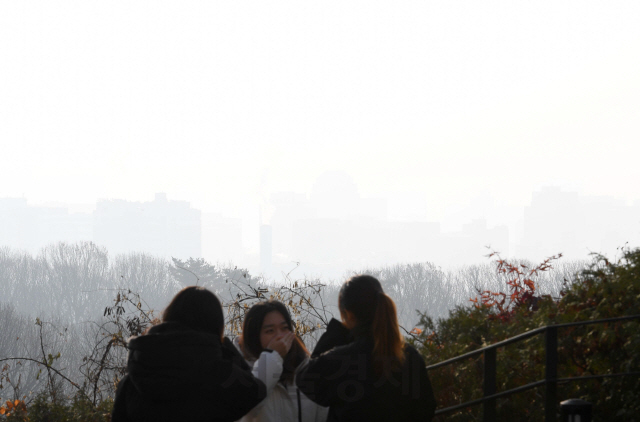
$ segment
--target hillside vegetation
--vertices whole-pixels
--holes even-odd
[[[337,314],[337,295],[340,281],[296,277],[295,270],[278,280],[266,280],[232,264],[214,265],[202,259],[167,260],[142,254],[110,256],[104,248],[89,243],[51,245],[36,255],[0,248],[0,323],[3,328],[0,345],[0,421],[107,421],[115,386],[124,373],[127,337],[138,334],[156,321],[160,311],[180,288],[197,283],[214,290],[224,303],[227,335],[236,335],[245,312],[254,302],[276,297],[290,307],[299,334],[311,349],[329,319]],[[527,261],[509,262],[494,254],[491,262],[446,272],[429,262],[360,269],[344,276],[366,272],[379,278],[398,306],[400,322],[409,340],[418,347],[429,365],[543,325],[637,313],[640,300],[637,269],[640,252],[627,250],[619,261],[611,262],[598,256],[589,267],[585,262],[564,262],[554,257],[537,266]],[[638,370],[638,322],[603,326],[591,326],[560,333],[560,377]],[[596,410],[627,421],[638,409],[631,402],[635,391],[640,391],[637,377],[602,380],[559,386],[559,398],[580,397],[596,403]],[[498,352],[499,391],[542,379],[544,355],[542,339],[534,339]],[[481,363],[476,359],[431,374],[440,408],[481,396]],[[498,402],[500,414],[522,414],[525,420],[539,420],[543,390]],[[479,408],[446,417],[450,420],[476,420]]]
[[[411,340],[419,349],[429,364],[440,362],[537,328],[548,325],[640,314],[640,249],[632,250],[624,249],[620,259],[614,262],[596,254],[591,265],[569,280],[557,296],[540,293],[537,279],[540,273],[550,270],[558,257],[552,257],[536,267],[512,264],[495,255],[495,270],[505,277],[504,290],[480,290],[469,305],[457,305],[447,316],[434,319],[423,313],[420,326]],[[560,329],[558,333],[558,378],[636,372],[635,375],[569,382],[558,385],[558,399],[581,398],[594,404],[594,420],[611,421],[640,421],[640,375],[640,319],[622,322],[590,325]],[[499,392],[544,379],[544,340],[542,336],[536,336],[497,350],[497,379]],[[430,373],[440,408],[448,407],[482,397],[482,357],[478,356],[459,363],[436,369]],[[521,420],[543,420],[544,387],[540,387],[497,401],[498,417],[505,418],[521,414]],[[480,405],[470,409],[441,417],[441,420],[465,421],[480,420]]]

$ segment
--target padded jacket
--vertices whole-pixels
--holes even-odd
[[[267,396],[265,385],[253,376],[249,367],[228,339],[223,343],[213,334],[195,331],[177,323],[168,322],[151,328],[148,334],[130,339],[128,344],[129,352],[126,375],[119,384],[116,394],[111,422],[139,422],[150,421],[159,422],[192,421],[212,422],[235,421],[247,413]]]
[[[257,360],[251,360],[247,363],[253,367],[252,371],[254,376],[266,384],[267,397],[238,422],[267,422],[271,421],[286,422],[326,422],[328,409],[318,405],[301,393],[295,383],[285,385],[279,381],[283,368],[283,359],[276,351],[263,351]]]
[[[404,363],[400,369],[378,376],[373,369],[373,358],[372,354],[374,342],[370,327],[359,327],[351,332],[341,323],[333,318],[327,330],[319,340],[310,360],[299,369],[297,376],[297,385],[310,399],[323,406],[330,406],[328,421],[430,421],[434,415],[436,403],[424,361],[418,352],[409,344],[404,347]]]

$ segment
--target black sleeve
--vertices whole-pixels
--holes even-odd
[[[341,322],[334,318],[329,323],[325,332],[320,338],[312,354],[312,359],[334,348],[335,347],[345,345],[351,343],[353,340],[350,330],[345,327]]]
[[[112,413],[111,418],[111,422],[130,422],[127,416],[126,407],[126,389],[129,388],[130,381],[128,379],[128,375],[125,376],[118,384],[116,391]]]
[[[266,397],[267,393],[265,384],[261,381],[253,376],[250,369],[245,369],[237,365],[230,365],[226,376],[222,383],[218,385],[218,390],[215,394],[215,396],[222,399],[226,404],[226,408],[224,414],[217,412],[221,419],[230,420],[237,420],[246,414],[257,405]]]
[[[251,371],[250,367],[244,358],[233,343],[228,337],[224,337],[221,348],[222,352],[223,359],[231,360],[233,364],[238,366],[242,369],[247,371]]]
[[[301,366],[296,374],[296,383],[298,387],[309,399],[322,406],[327,406],[336,405],[340,400],[339,386],[346,380],[350,378],[349,373],[353,360],[350,356],[348,349],[349,346],[343,346],[331,350],[309,360]]]
[[[352,361],[349,354],[347,345],[354,341],[350,331],[341,322],[334,318],[329,323],[325,332],[320,338],[309,360],[298,369],[296,376],[296,384],[303,393],[313,401],[322,406],[328,406],[334,404],[339,400],[338,387],[347,375]]]
[[[408,354],[407,358],[411,361],[408,362],[412,376],[418,377],[417,382],[412,381],[412,384],[419,386],[412,397],[416,400],[412,400],[413,414],[413,420],[431,421],[434,415],[437,404],[434,395],[426,367],[426,365],[422,357],[416,350],[409,346]]]

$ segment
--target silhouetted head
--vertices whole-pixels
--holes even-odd
[[[349,311],[356,317],[358,325],[370,325],[373,321],[377,307],[379,295],[384,293],[381,283],[375,277],[368,275],[357,275],[346,281],[342,286],[339,295],[339,307],[341,314],[345,315],[345,311]]]
[[[224,317],[221,304],[215,294],[203,287],[199,286],[189,286],[181,290],[172,300],[163,313],[162,318],[162,322],[176,322],[195,330],[214,334],[222,339],[224,331]]]
[[[273,338],[288,332],[295,332],[295,326],[288,310],[285,305],[278,301],[270,300],[271,301],[260,302],[252,306],[245,316],[243,327],[242,337],[243,351],[250,358],[257,359],[261,353]],[[283,373],[280,380],[291,380],[296,368],[309,354],[301,339],[296,336],[289,351],[284,359],[284,365]]]
[[[384,293],[382,286],[378,279],[369,275],[357,275],[344,282],[339,294],[339,307],[343,320],[349,320],[347,313],[351,314],[355,319],[353,328],[358,327],[363,328],[373,337],[374,343],[373,354],[376,371],[380,372],[390,368],[397,368],[404,360],[404,339],[400,333],[395,305],[392,299]]]

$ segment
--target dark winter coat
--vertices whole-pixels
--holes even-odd
[[[436,404],[424,361],[418,352],[409,345],[405,345],[404,352],[405,360],[402,367],[385,375],[376,375],[373,366],[373,338],[369,327],[361,327],[351,332],[338,321],[334,319],[330,323],[325,333],[320,339],[309,361],[297,374],[297,383],[301,391],[318,404],[330,407],[328,421],[430,421],[435,412]]]
[[[131,339],[128,344],[129,354],[127,365],[128,373],[118,386],[111,422],[176,421],[235,421],[247,413],[266,397],[266,388],[262,382],[253,377],[251,370],[228,338],[222,344],[219,338],[212,334],[193,330],[176,323],[164,323],[152,328],[148,334]]]

